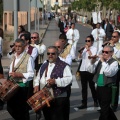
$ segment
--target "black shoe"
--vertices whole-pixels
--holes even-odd
[[[0,106],[0,110],[3,110],[3,106]]]
[[[36,113],[36,120],[40,120],[42,115],[40,110],[39,109]]]
[[[99,107],[98,102],[94,102],[94,107]]]
[[[82,104],[82,105],[76,108],[80,109],[84,109],[87,108],[87,105]]]
[[[101,112],[101,109],[99,109],[96,111]]]

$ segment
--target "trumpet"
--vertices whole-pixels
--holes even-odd
[[[108,45],[112,44],[108,41],[109,42],[105,42],[102,46],[103,47],[107,45]]]
[[[95,55],[93,56],[88,56],[88,59],[95,59],[99,57],[100,56]]]
[[[79,52],[79,53],[83,51],[85,47],[83,47],[77,51]]]

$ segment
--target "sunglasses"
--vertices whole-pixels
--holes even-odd
[[[85,40],[85,42],[91,42],[91,40]]]
[[[58,48],[60,48],[60,46],[55,46]]]
[[[47,55],[55,55],[57,53],[51,53],[47,52]]]
[[[37,37],[31,37],[31,39],[37,39]]]
[[[102,54],[103,53],[107,54],[112,51],[106,51],[102,50]]]
[[[113,38],[117,38],[119,36],[112,36]]]

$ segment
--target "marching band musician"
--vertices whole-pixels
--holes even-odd
[[[101,28],[100,23],[97,23],[96,27],[94,30],[93,29],[91,34],[93,35],[94,39],[93,47],[94,45],[97,49],[98,52],[101,48],[103,43],[103,42],[105,38],[105,34],[106,36],[104,29],[102,29],[102,26]]]
[[[35,64],[36,76],[38,72],[40,67],[41,66],[43,61],[44,53],[46,51],[46,47],[42,42],[42,40],[40,41],[39,33],[35,32],[34,31],[31,35],[31,44],[30,45],[36,48],[37,48],[38,52],[38,55],[36,59],[35,60]],[[42,115],[41,112],[41,110],[38,110],[36,113],[36,120],[40,120]]]
[[[35,32],[31,34],[31,46],[36,47],[38,51],[38,55],[39,54],[35,61],[35,65],[36,73],[37,73],[43,61],[44,54],[46,50],[46,46],[43,44],[42,40],[38,40],[41,38],[39,38],[39,34],[36,32]]]
[[[99,104],[101,108],[99,120],[117,120],[117,119],[113,111],[110,106],[111,102],[112,94],[112,85],[115,84],[117,76],[118,66],[118,62],[113,58],[112,57],[114,53],[114,51],[113,47],[112,47],[108,45],[103,48],[102,53],[103,54],[99,55],[99,59],[98,60],[94,59],[91,59],[91,61],[88,65],[88,71],[92,73],[95,73],[93,80],[93,81],[97,83],[97,92]]]
[[[29,33],[25,33],[20,36],[21,39],[25,40],[26,45],[25,48],[26,52],[32,56],[34,60],[35,61],[38,55],[38,51],[37,48],[31,46],[30,43],[30,33],[28,32]]]
[[[63,45],[63,49],[61,53],[60,52],[60,57],[63,57],[61,58],[66,59],[68,54],[70,54],[69,57],[71,57],[72,60],[75,59],[74,48],[70,43],[69,44],[65,34],[60,34],[59,36],[59,40],[62,44]],[[69,62],[70,62],[70,61],[69,60]]]
[[[72,82],[72,77],[71,70],[67,63],[64,62],[59,59],[58,54],[58,49],[54,46],[49,46],[47,50],[47,56],[48,60],[47,61],[43,63],[35,80],[35,84],[34,91],[35,92],[39,90],[39,81],[40,83],[40,89],[42,89],[46,84],[53,89],[54,97],[55,97],[53,101],[51,101],[50,106],[51,107],[47,107],[47,106],[42,109],[44,114],[45,120],[69,120],[69,107],[70,107],[69,102],[69,98],[67,92],[69,86]],[[66,111],[67,109],[68,111]]]
[[[72,23],[71,25],[71,29],[68,30],[66,34],[68,41],[68,43],[72,44],[72,45],[74,48],[74,54],[76,54],[76,51],[77,43],[80,37],[79,32],[76,28],[75,30],[75,23]]]
[[[28,97],[29,82],[33,79],[34,75],[34,61],[32,57],[27,53],[26,54],[25,48],[25,44],[26,44],[24,40],[20,39],[16,39],[15,44],[15,53],[14,58],[11,64],[10,65],[9,76],[13,78],[19,85],[20,87],[17,92],[7,103],[7,109],[11,116],[16,120],[30,120],[29,113],[29,109],[28,105],[26,101],[27,101]],[[15,71],[11,70],[14,68]]]
[[[87,108],[87,85],[89,82],[89,86],[91,90],[92,95],[94,102],[94,107],[98,107],[97,95],[96,92],[95,87],[95,83],[92,81],[93,79],[94,74],[90,74],[92,73],[88,72],[87,67],[88,67],[88,63],[90,63],[90,58],[89,60],[88,56],[92,56],[96,55],[97,51],[97,48],[93,46],[94,38],[92,36],[91,34],[91,36],[87,36],[85,41],[86,43],[86,44],[83,51],[81,53],[80,51],[79,58],[82,59],[82,64],[81,62],[80,71],[79,69],[81,78],[82,92],[82,105],[78,107],[78,109],[82,109]]]
[[[66,54],[66,57],[61,56],[60,54],[64,52],[63,46],[64,47],[60,40],[59,40],[55,42],[55,46],[57,47],[59,52],[59,56],[60,60],[61,60],[65,62],[70,65],[72,64],[72,58],[70,54]]]
[[[105,44],[112,46],[114,48],[114,52],[112,57],[117,60],[119,64],[119,69],[120,67],[120,45],[119,41],[120,37],[120,33],[118,31],[114,31],[112,35],[111,40],[107,43],[104,44],[107,45]],[[120,70],[118,70],[116,83],[117,89],[115,100],[115,102],[114,107],[112,104],[112,108],[114,112],[117,110],[119,97],[119,88],[120,74]],[[100,55],[102,50],[99,52]]]

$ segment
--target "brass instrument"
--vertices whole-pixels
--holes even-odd
[[[108,41],[109,42],[105,42],[102,46],[103,47],[107,45],[108,45],[112,44]]]
[[[83,51],[85,47],[83,47],[77,51],[79,52],[79,53]]]
[[[88,56],[88,59],[95,59],[99,57],[100,56],[95,55],[93,56]]]

